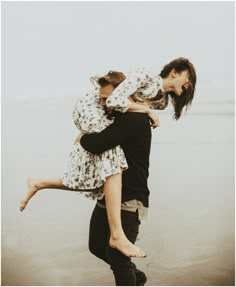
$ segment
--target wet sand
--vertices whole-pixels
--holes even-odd
[[[160,113],[161,127],[153,132],[149,183],[151,194],[148,220],[142,222],[137,244],[148,253],[147,259],[134,259],[137,264],[148,276],[148,286],[217,286],[234,285],[234,119],[232,114],[193,113],[177,124],[171,120],[168,113]],[[113,275],[107,265],[89,253],[87,244],[89,219],[95,203],[75,192],[56,190],[42,190],[31,201],[23,214],[19,210],[19,204],[26,191],[26,182],[29,175],[44,177],[53,177],[62,175],[66,160],[77,132],[71,119],[71,106],[58,103],[36,105],[32,103],[15,105],[7,105],[3,111],[2,130],[3,135],[2,140],[2,285],[9,286],[104,286],[114,285]]]

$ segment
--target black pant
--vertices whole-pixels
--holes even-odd
[[[89,248],[90,252],[110,265],[114,275],[116,284],[118,286],[137,286],[138,278],[139,273],[144,273],[136,268],[135,264],[131,262],[131,258],[124,255],[116,249],[110,247],[109,244],[110,233],[106,209],[96,205],[93,211],[90,222],[89,241]],[[135,243],[139,230],[140,221],[139,221],[137,212],[133,212],[121,210],[121,214],[122,226],[125,233],[128,239],[133,243]]]

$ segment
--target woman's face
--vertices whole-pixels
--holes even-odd
[[[107,97],[110,96],[114,89],[114,87],[110,84],[107,85],[103,87],[100,87],[99,92],[100,100],[100,104],[101,106],[105,106]]]
[[[192,85],[189,79],[189,71],[186,70],[179,73],[175,71],[173,71],[172,76],[172,85],[173,91],[177,96],[181,96],[182,92]]]

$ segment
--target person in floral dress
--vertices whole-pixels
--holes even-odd
[[[175,119],[179,119],[181,114],[182,108],[190,104],[193,97],[196,79],[194,77],[194,69],[191,63],[186,58],[180,58],[175,60],[176,67],[172,67],[169,62],[170,70],[166,78],[164,74],[164,68],[159,76],[144,69],[139,69],[125,76],[122,72],[111,71],[106,75],[102,77],[92,77],[97,81],[98,85],[78,100],[74,106],[73,113],[73,118],[76,126],[83,134],[100,132],[110,125],[114,120],[112,116],[113,111],[124,113],[127,112],[136,112],[147,113],[151,120],[151,124],[155,129],[159,124],[159,120],[152,109],[163,109],[168,106],[169,94],[175,109]],[[94,155],[84,150],[77,139],[74,144],[67,163],[64,174],[62,178],[50,179],[29,178],[28,183],[28,192],[25,198],[21,202],[20,211],[24,210],[30,198],[40,189],[51,188],[78,191],[93,199],[100,199],[107,196],[115,198],[116,207],[110,205],[106,197],[107,210],[111,234],[110,243],[112,247],[116,248],[126,256],[143,257],[147,256],[141,249],[131,243],[126,237],[123,231],[120,218],[121,198],[121,184],[122,174],[128,167],[124,153],[119,145],[99,155]],[[180,96],[184,98],[181,105],[178,100]],[[178,64],[180,68],[178,71]]]

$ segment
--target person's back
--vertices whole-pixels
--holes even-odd
[[[140,200],[146,208],[148,205],[148,200],[149,190],[147,184],[149,163],[149,159],[151,142],[151,133],[150,120],[146,114],[142,113],[127,112],[127,113],[117,116],[113,124],[97,136],[96,134],[91,135],[87,135],[82,138],[81,144],[92,153],[99,154],[117,144],[120,144],[125,154],[129,168],[123,172],[122,179],[122,202],[125,202],[134,199]]]
[[[149,159],[151,143],[151,132],[150,121],[147,115],[143,113],[133,113],[127,112],[116,117],[114,124],[122,127],[121,133],[117,134],[106,134],[107,139],[103,138],[103,143],[101,144],[98,140],[94,144],[94,148],[93,152],[100,150],[105,141],[109,140],[108,137],[113,137],[113,141],[119,141],[119,137],[124,142],[120,144],[125,154],[128,165],[128,169],[123,172],[122,177],[122,202],[126,202],[130,200],[135,199],[141,201],[145,207],[148,207],[148,201],[149,191],[147,183],[149,172],[148,170],[149,166]],[[104,203],[104,198],[100,203]],[[126,137],[126,141],[122,139]]]
[[[147,183],[149,172],[149,159],[151,143],[151,132],[150,121],[147,115],[142,113],[128,113],[122,120],[126,121],[128,127],[130,123],[130,128],[133,128],[133,123],[138,125],[139,131],[137,135],[131,138],[125,143],[121,145],[126,157],[128,164],[128,169],[123,172],[122,181],[122,202],[124,202],[132,199],[136,199],[141,201],[145,207],[148,207],[148,201],[149,191]],[[132,125],[131,123],[132,118]]]
[[[147,185],[149,162],[151,139],[151,132],[150,121],[147,115],[143,113],[128,112],[116,117],[114,123],[98,134],[90,134],[84,135],[81,139],[81,145],[90,152],[95,154],[99,154],[119,144],[122,148],[125,154],[128,164],[128,169],[122,173],[122,205],[126,203],[131,203],[132,207],[133,200],[139,202],[141,201],[144,207],[148,207],[148,202],[149,190]],[[110,265],[115,277],[116,285],[133,286],[137,286],[140,280],[144,283],[146,277],[144,273],[137,269],[130,259],[108,245],[109,230],[106,209],[101,206],[105,204],[105,198],[96,205],[92,215],[90,223],[89,242],[89,248],[91,253],[103,260]],[[134,244],[138,234],[140,221],[136,207],[134,211],[121,210],[122,226],[128,239]]]

